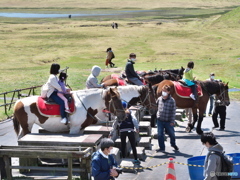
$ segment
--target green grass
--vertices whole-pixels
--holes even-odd
[[[119,16],[121,20],[117,20],[119,26],[118,30],[111,28],[112,16],[101,18],[97,17],[85,18],[81,19],[80,17],[71,19],[65,18],[34,19],[8,18],[0,17],[1,32],[0,41],[2,47],[0,55],[0,75],[1,81],[0,92],[10,91],[16,89],[26,88],[31,86],[42,85],[48,79],[49,73],[49,68],[52,63],[59,63],[62,68],[69,66],[68,74],[69,76],[67,83],[75,90],[85,88],[85,82],[93,65],[98,65],[104,69],[105,65],[106,49],[111,46],[116,56],[113,62],[123,71],[128,56],[132,51],[137,54],[136,70],[173,69],[180,68],[181,66],[186,67],[188,61],[195,61],[195,74],[199,80],[206,80],[211,72],[215,72],[217,78],[229,83],[229,87],[235,87],[240,88],[240,53],[239,49],[240,45],[239,29],[240,25],[237,21],[239,19],[240,9],[238,8],[223,15],[215,15],[217,13],[224,13],[230,7],[197,9],[181,7],[182,9],[175,12],[175,19],[159,19],[160,16],[165,17],[171,17],[170,15],[173,11],[171,8],[156,16],[149,15],[137,16],[134,18],[130,16]],[[231,99],[240,99],[240,92],[230,93]],[[99,80],[112,72],[103,71],[100,75]],[[236,23],[226,23],[231,21]],[[188,16],[183,17],[184,13]],[[1,12],[6,9],[0,9]],[[115,20],[118,18],[114,16]]]

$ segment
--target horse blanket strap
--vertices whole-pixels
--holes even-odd
[[[176,94],[180,97],[185,98],[191,98],[189,97],[192,92],[190,87],[186,86],[183,86],[180,82],[174,81],[173,82]],[[200,85],[198,84],[197,83],[197,87],[198,97],[199,97],[203,96],[202,89]]]
[[[116,79],[118,83],[119,86],[126,86],[127,84],[125,80],[121,78],[120,78],[118,74],[112,74],[111,77],[112,79]]]
[[[47,99],[41,98],[43,97],[38,97],[37,102],[37,107],[39,112],[42,116],[51,117],[57,117],[59,116],[60,118],[60,105],[59,105],[55,103],[51,103],[53,102],[49,103],[45,100]],[[69,104],[69,108],[71,112],[71,114],[75,113],[75,106],[73,96],[72,97],[71,102]]]

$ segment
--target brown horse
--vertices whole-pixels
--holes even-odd
[[[198,121],[196,131],[198,134],[202,134],[204,132],[201,130],[201,126],[203,119],[203,115],[205,111],[209,98],[209,96],[215,94],[220,97],[221,101],[225,103],[227,107],[230,103],[228,92],[228,84],[229,83],[225,84],[221,82],[205,81],[198,81],[202,89],[203,96],[199,97],[197,101],[193,101],[190,97],[188,98],[183,98],[179,96],[176,94],[173,82],[169,80],[165,80],[158,84],[157,91],[156,96],[157,94],[157,98],[161,96],[163,86],[166,85],[170,86],[171,90],[170,91],[171,96],[175,99],[177,108],[192,108],[193,116],[194,116],[194,120],[192,124],[188,124],[188,127],[186,127],[186,131],[189,132],[193,129],[196,122]],[[199,110],[199,114],[197,114],[197,110]]]

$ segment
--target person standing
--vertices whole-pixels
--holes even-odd
[[[121,149],[122,157],[125,158],[126,156],[126,138],[127,136],[130,142],[133,153],[134,159],[133,164],[139,165],[140,163],[140,162],[137,157],[136,142],[135,137],[134,126],[136,130],[136,133],[139,133],[139,127],[137,119],[134,113],[127,108],[127,103],[123,101],[122,102],[123,108],[125,109],[126,115],[126,119],[123,121],[117,121],[117,120],[114,122],[112,131],[110,133],[110,137],[114,134],[112,133],[118,129],[119,129],[120,133],[121,145]]]
[[[86,83],[86,84],[87,89],[94,88],[99,88],[104,87],[104,83],[102,84],[98,84],[98,82],[97,75],[98,77],[101,71],[101,68],[98,66],[94,65],[92,68],[91,73],[88,77]]]
[[[194,100],[198,99],[197,98],[197,91],[195,81],[194,83],[195,77],[193,77],[193,73],[194,63],[195,62],[191,61],[189,62],[188,63],[187,67],[184,71],[183,77],[182,79],[187,85],[187,86],[191,87],[192,93],[191,92],[190,97]]]
[[[91,165],[92,171],[92,175],[94,178],[94,180],[112,180],[116,179],[113,177],[118,177],[119,174],[118,173],[116,169],[118,165],[117,164],[112,154],[110,154],[111,150],[113,149],[114,143],[112,139],[108,138],[102,138],[100,144],[100,149],[92,155],[92,160]]]
[[[111,25],[114,30],[115,25],[114,21]]]
[[[204,180],[218,180],[218,177],[214,174],[217,172],[221,172],[221,157],[218,155],[211,152],[215,152],[213,151],[221,153],[223,152],[223,147],[217,142],[215,137],[213,133],[211,132],[206,132],[208,133],[203,133],[201,136],[201,140],[202,144],[206,146],[208,150],[208,153],[205,159],[204,164]]]
[[[143,85],[143,84],[140,77],[138,75],[135,71],[134,68],[133,64],[135,64],[136,60],[136,54],[132,53],[129,55],[129,59],[128,59],[125,67],[125,71],[127,79],[132,83],[136,85]]]
[[[212,95],[209,97],[209,101],[210,105],[209,103],[210,106],[209,107],[208,116],[212,116],[212,112],[214,101],[214,95]],[[216,81],[215,78],[215,74],[214,73],[210,73],[210,78],[206,80],[211,81]],[[204,114],[206,117],[206,110]]]
[[[214,123],[214,128],[218,128],[219,126],[218,119],[217,119],[219,114],[220,118],[220,129],[218,130],[224,131],[225,129],[226,113],[226,106],[224,101],[222,101],[222,97],[216,95],[215,98],[216,98],[215,101],[215,105],[212,117],[213,125]]]
[[[164,129],[166,130],[170,138],[170,143],[172,147],[176,150],[180,150],[179,149],[176,144],[174,127],[175,123],[176,104],[175,100],[171,97],[170,92],[170,88],[168,85],[164,85],[162,89],[162,96],[160,96],[157,100],[158,107],[157,116],[157,121],[158,139],[159,147],[160,147],[159,151],[165,151],[164,137]]]
[[[105,64],[106,66],[106,68],[108,68],[108,64],[110,64],[110,67],[114,67],[115,65],[116,64],[112,63],[112,59],[116,57],[115,56],[113,52],[111,47],[106,50],[107,55]]]
[[[118,23],[115,23],[115,28],[118,29]]]
[[[58,64],[53,63],[51,66],[50,71],[50,75],[48,80],[47,83],[46,82],[48,88],[47,93],[47,98],[50,98],[54,100],[54,102],[55,102],[60,105],[60,109],[61,119],[62,117],[61,123],[64,123],[64,125],[67,121],[65,109],[65,104],[63,100],[57,95],[57,92],[62,92],[62,89],[58,82],[59,81],[57,75],[58,74],[59,74],[60,69],[60,65]]]

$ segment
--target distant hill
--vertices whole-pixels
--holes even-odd
[[[232,28],[240,27],[240,7],[239,7],[235,9],[234,9],[231,11],[223,15],[214,21],[213,21],[211,25],[214,26],[218,26]]]

